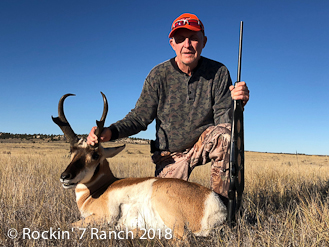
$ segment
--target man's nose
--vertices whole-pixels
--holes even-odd
[[[191,40],[187,37],[186,39],[185,37],[184,43],[184,47],[190,47],[191,43]]]

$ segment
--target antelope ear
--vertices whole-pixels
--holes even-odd
[[[122,151],[125,147],[125,145],[117,147],[104,148],[104,158],[108,158],[113,157]]]

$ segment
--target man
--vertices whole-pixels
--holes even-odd
[[[104,129],[101,136],[102,142],[130,136],[146,128],[155,118],[156,122],[156,140],[151,142],[152,159],[156,166],[155,177],[173,177],[187,180],[195,166],[204,164],[211,160],[211,185],[213,190],[225,200],[228,196],[229,180],[229,157],[232,111],[232,99],[242,100],[244,106],[249,99],[249,91],[245,82],[240,82],[234,88],[227,68],[221,63],[202,57],[201,53],[207,42],[203,24],[196,15],[186,13],[178,17],[173,23],[169,36],[171,45],[177,56],[154,67],[145,80],[141,95],[136,104],[135,108],[123,119]],[[98,141],[94,133],[96,127],[93,127],[87,139],[87,143],[92,145]]]

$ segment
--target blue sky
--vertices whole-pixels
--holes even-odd
[[[182,13],[187,12],[194,13],[204,22],[208,42],[201,55],[224,63],[231,72],[232,80],[236,80],[239,29],[240,21],[244,21],[244,34],[242,68],[242,80],[246,81],[250,90],[250,100],[245,110],[245,149],[250,151],[319,154],[329,154],[328,108],[329,102],[329,85],[327,81],[329,76],[328,48],[329,32],[329,1],[324,0],[302,1],[289,0],[245,1],[158,1],[96,1],[80,1],[0,0],[0,132],[25,133],[61,134],[60,129],[51,121],[51,115],[57,116],[57,106],[59,98],[66,93],[76,93],[75,97],[68,98],[65,103],[65,113],[75,131],[80,134],[88,133],[102,113],[102,101],[100,90],[107,95],[110,107],[106,125],[123,118],[134,106],[140,94],[144,80],[151,69],[157,64],[175,56],[174,52],[169,45],[168,35],[172,21]],[[155,127],[152,123],[146,131],[136,135],[141,138],[154,139]]]

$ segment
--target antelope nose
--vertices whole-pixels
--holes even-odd
[[[69,173],[62,173],[61,176],[62,181],[63,180],[67,179],[71,179],[72,175]]]

